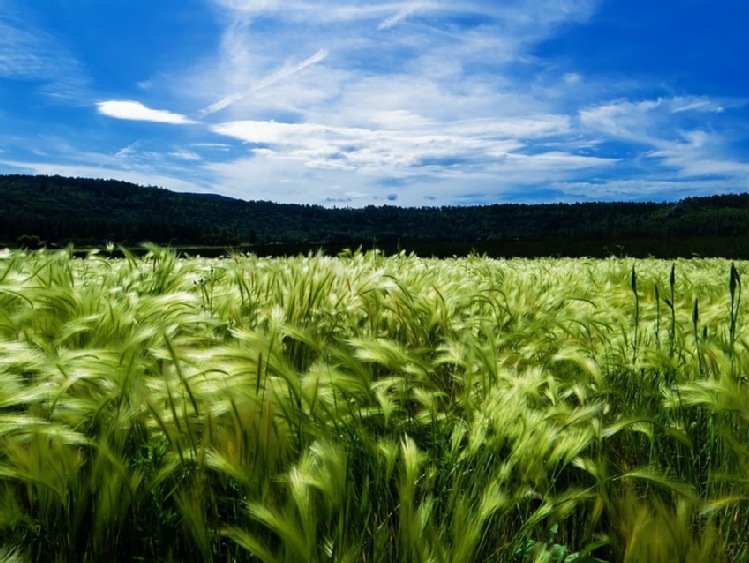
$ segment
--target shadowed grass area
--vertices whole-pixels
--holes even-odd
[[[477,256],[439,261],[404,254],[387,258],[375,252],[274,259],[239,254],[227,259],[178,259],[171,251],[151,246],[145,256],[73,258],[71,251],[6,254],[0,260],[0,551],[10,561],[388,561],[429,562],[742,561],[748,559],[749,493],[749,342],[740,285],[748,265],[720,260],[545,259],[494,260]]]

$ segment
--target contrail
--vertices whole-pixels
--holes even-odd
[[[405,19],[413,13],[423,7],[423,5],[419,3],[415,3],[403,8],[396,14],[388,18],[381,22],[377,29],[380,31],[386,30],[396,25]]]
[[[295,66],[285,67],[274,73],[258,83],[250,89],[246,91],[233,94],[224,98],[205,108],[198,113],[202,117],[215,113],[251,94],[267,87],[300,71],[325,59],[328,54],[325,49],[321,49],[313,55]]]

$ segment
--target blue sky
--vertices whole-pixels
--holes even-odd
[[[120,179],[183,191],[217,193],[242,199],[344,206],[393,204],[409,206],[525,202],[663,200],[749,190],[749,3],[736,0],[432,0],[417,1],[309,0],[4,0],[0,6],[0,173],[34,173]]]

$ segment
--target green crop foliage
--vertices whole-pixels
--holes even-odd
[[[239,254],[225,259],[179,258],[169,250],[150,246],[145,257],[106,258],[95,253],[79,260],[69,251],[17,251],[0,254],[0,559],[12,561],[92,562],[97,561],[434,562],[749,561],[749,335],[740,286],[749,264],[722,260],[538,259],[494,260],[478,256],[445,260],[351,252],[336,258],[314,255],[272,260]]]

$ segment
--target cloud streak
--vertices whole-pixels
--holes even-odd
[[[563,116],[548,115],[517,119],[467,121],[452,123],[423,123],[419,126],[397,128],[395,123],[390,122],[391,128],[342,127],[315,123],[283,123],[263,121],[240,121],[221,123],[211,127],[215,133],[240,140],[254,146],[269,157],[299,160],[309,167],[341,169],[378,174],[385,174],[396,169],[422,171],[426,168],[438,169],[451,167],[453,163],[460,161],[467,167],[472,163],[490,162],[507,157],[509,153],[521,149],[528,140],[554,136],[568,131],[569,119]],[[592,166],[595,159],[587,159],[588,164]]]
[[[100,114],[109,116],[117,119],[183,125],[182,124],[196,123],[183,115],[164,110],[158,110],[149,108],[137,101],[125,100],[109,100],[100,102],[96,105]]]
[[[120,14],[158,35],[136,37],[126,25],[115,42],[93,27],[85,37],[65,29],[83,10],[74,3],[50,3],[50,14],[36,14],[19,0],[6,0],[11,9],[0,10],[0,114],[0,148],[6,163],[46,163],[93,171],[100,167],[113,177],[173,178],[167,185],[216,190],[239,198],[358,206],[393,201],[400,205],[488,203],[502,201],[565,201],[638,197],[657,198],[696,192],[701,182],[709,193],[749,186],[749,92],[728,94],[708,81],[691,87],[682,68],[660,74],[620,69],[608,56],[626,61],[633,36],[620,40],[639,20],[615,30],[621,14],[632,16],[632,8],[601,0],[288,0],[200,0],[166,8],[159,3],[139,4]],[[577,44],[588,28],[593,39],[610,30],[612,51],[592,65],[594,43]],[[92,20],[117,17],[99,3],[91,3]],[[665,41],[651,33],[640,37],[654,54]],[[64,139],[82,149],[63,149],[41,139]],[[95,80],[87,94],[84,81],[90,74]],[[135,48],[128,56],[120,49],[127,42]],[[188,28],[195,41],[182,45]],[[696,56],[684,42],[685,59]],[[654,11],[675,12],[659,3]],[[49,22],[68,22],[57,31]],[[103,127],[103,116],[117,119]]]
[[[305,69],[322,61],[328,56],[328,52],[324,49],[320,49],[313,55],[301,62],[295,65],[285,67],[267,77],[260,81],[247,91],[236,93],[226,97],[208,106],[198,113],[202,117],[216,113],[252,94],[279,82]]]
[[[404,7],[396,14],[386,19],[379,24],[377,28],[380,32],[391,28],[397,25],[406,19],[418,10],[424,7],[424,5],[420,3],[416,3]]]
[[[36,24],[36,16],[25,6],[18,8],[12,0],[8,1],[0,10],[0,77],[12,80],[41,82],[39,91],[48,97],[62,101],[68,104],[79,104],[86,95],[90,79],[81,64],[59,39]]]

